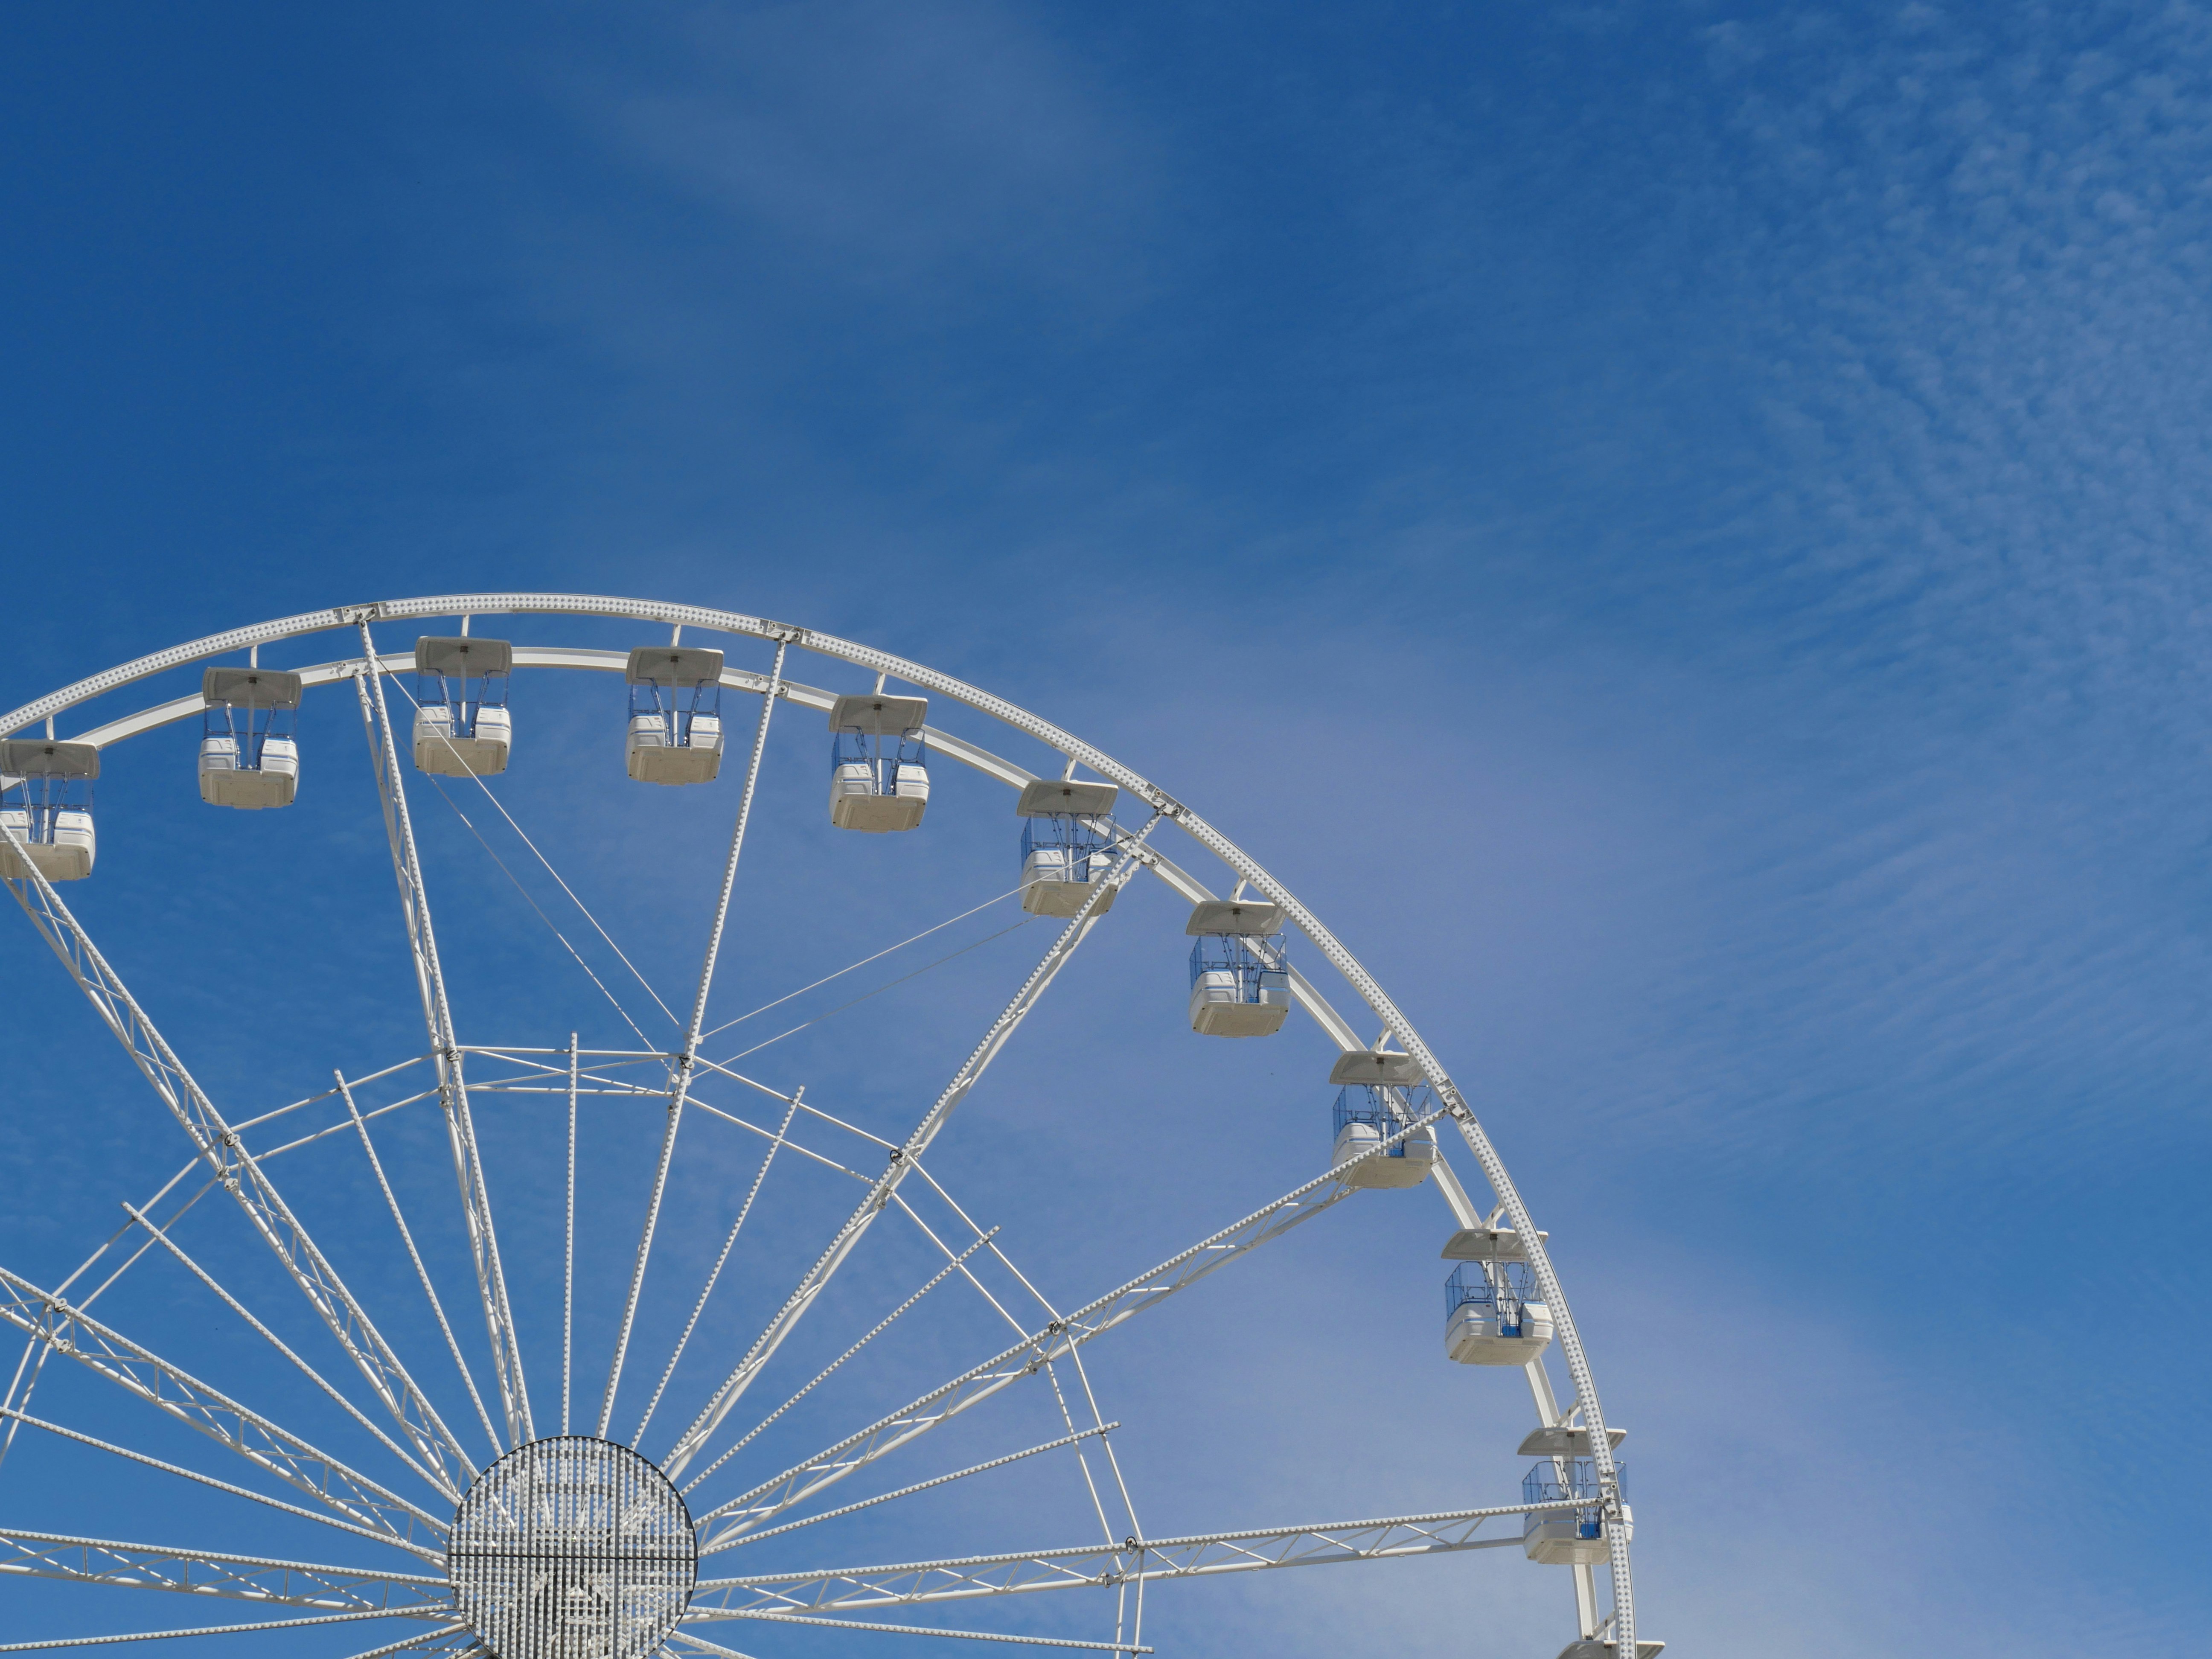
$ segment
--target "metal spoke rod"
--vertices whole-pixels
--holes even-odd
[[[310,1303],[428,1465],[443,1474],[448,1453],[467,1464],[465,1454],[284,1200],[112,969],[45,877],[24,854],[18,860],[27,878],[5,884],[188,1136],[211,1171],[220,1177],[254,1229]]]
[[[0,1408],[27,1409],[52,1348],[29,1336],[6,1391],[0,1395]],[[63,1295],[138,1224],[128,1220],[107,1237],[56,1288],[56,1295]],[[88,1305],[153,1246],[149,1238],[128,1257],[105,1282],[83,1298],[83,1305]],[[168,1194],[191,1171],[202,1166],[196,1157],[186,1163],[143,1206],[149,1210]],[[216,1183],[212,1177],[173,1211],[168,1224],[172,1225]],[[10,1419],[0,1434],[0,1462],[3,1462],[14,1442],[19,1422]]]
[[[695,1457],[830,1281],[902,1180],[909,1162],[923,1154],[953,1111],[974,1087],[1102,915],[1101,899],[1123,884],[1139,866],[1125,852],[995,1020],[901,1148],[893,1150],[888,1167],[754,1343],[661,1462],[672,1480]],[[1157,813],[1133,839],[1139,842],[1162,821]]]
[[[0,1576],[20,1575],[333,1610],[373,1607],[386,1610],[449,1609],[451,1588],[444,1577],[394,1574],[224,1553],[110,1540],[15,1528],[0,1528]]]
[[[364,613],[358,620],[365,665],[356,684],[402,902],[402,911],[438,1075],[441,1100],[486,1328],[502,1401],[509,1446],[535,1437],[527,1393],[468,1096],[383,682],[383,672]]]
[[[568,1057],[566,1192],[564,1228],[564,1258],[562,1332],[562,1431],[564,1437],[570,1432],[573,1372],[576,1153],[579,1072],[578,1034],[572,1030]]]
[[[492,1449],[495,1462],[501,1450],[498,1437],[414,1239],[368,1130],[365,1117],[358,1110],[349,1085],[341,1074],[338,1078],[338,1089],[416,1273]],[[459,1492],[448,1494],[458,1503]]]
[[[698,1517],[699,1528],[733,1516],[701,1546],[702,1554],[732,1547],[785,1510],[1038,1370],[1044,1364],[1285,1233],[1344,1199],[1354,1190],[1342,1178],[1353,1164],[1387,1154],[1416,1124],[1191,1247],[1060,1321],[1056,1320],[983,1363],[830,1447]],[[1326,1186],[1332,1189],[1310,1204],[1305,1199]]]
[[[5,1416],[12,1425],[22,1425],[163,1473],[377,1542],[403,1547],[432,1563],[443,1563],[443,1553],[396,1538],[391,1534],[338,1519],[336,1515],[322,1514],[35,1417],[16,1408],[0,1407],[0,1416]]]
[[[647,1427],[726,1265],[778,1152],[786,1145],[792,1121],[800,1109],[799,1095],[805,1091],[803,1084],[792,1099],[713,1266],[710,1270],[632,1437],[631,1445],[641,1444]]]
[[[1518,1544],[1518,1536],[1477,1539],[1483,1524],[1497,1518],[1589,1507],[1571,1500],[1564,1503],[1512,1505],[1393,1517],[1187,1535],[1161,1540],[1127,1539],[1119,1545],[1087,1546],[798,1573],[751,1575],[701,1583],[691,1607],[696,1618],[741,1617],[757,1611],[815,1610],[904,1605],[1299,1565],[1401,1558]]]
[[[690,1018],[669,1091],[669,1104],[654,1180],[624,1304],[596,1432],[603,1439],[608,1433],[672,1160],[674,1148],[693,1074],[695,1062],[773,713],[776,702],[787,645],[778,643],[742,790]]]
[[[79,1637],[0,1644],[0,1653],[22,1652],[198,1637],[235,1635],[263,1630],[289,1629],[356,1622],[366,1620],[425,1616],[371,1609],[308,1617],[174,1630],[164,1630],[90,1637]]]
[[[744,1541],[750,1544],[826,1521],[838,1518],[868,1508],[987,1472],[1044,1453],[1077,1443],[1087,1437],[1100,1436],[1121,1426],[1119,1421],[1106,1423],[939,1476],[749,1535]]]
[[[451,1656],[453,1659],[465,1659],[487,1653],[465,1621],[459,1621],[428,1633],[406,1638],[351,1656],[349,1659],[386,1659],[403,1653],[419,1653],[429,1659],[437,1659],[437,1655]],[[454,1643],[447,1639],[459,1635],[464,1639]]]
[[[708,1465],[693,1476],[682,1490],[688,1495],[752,1441],[917,1304],[959,1267],[967,1255],[988,1241],[988,1234],[945,1265],[862,1336]]]
[[[414,1458],[277,1335],[149,1218],[126,1204],[124,1208],[182,1266],[365,1431],[451,1502],[459,1503],[460,1492]]]
[[[781,1612],[761,1611],[729,1613],[720,1617],[885,1633],[1127,1654],[1151,1654],[1153,1648],[1120,1643],[1105,1643],[1070,1638],[979,1632],[949,1628],[886,1624],[854,1620],[818,1617]],[[702,1620],[718,1616],[707,1613]]]
[[[447,1524],[103,1324],[4,1267],[0,1267],[0,1319],[151,1404],[174,1419],[214,1439],[353,1522],[420,1553],[423,1547],[413,1542],[416,1524],[442,1540]]]

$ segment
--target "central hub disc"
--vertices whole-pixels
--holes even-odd
[[[457,1606],[497,1659],[647,1659],[675,1631],[691,1596],[697,1572],[696,1539],[682,1495],[653,1463],[625,1446],[582,1435],[537,1439],[513,1450],[483,1472],[464,1494],[449,1541],[447,1565]]]

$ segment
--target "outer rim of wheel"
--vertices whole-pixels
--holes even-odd
[[[832,635],[744,613],[630,598],[539,592],[478,592],[376,601],[302,613],[202,637],[96,673],[0,716],[0,737],[14,736],[82,703],[140,679],[215,656],[301,636],[374,623],[453,616],[552,615],[638,621],[713,630],[796,647],[887,676],[944,696],[1029,735],[1123,788],[1176,823],[1285,912],[1367,1004],[1406,1053],[1415,1059],[1460,1132],[1524,1246],[1539,1291],[1553,1311],[1555,1333],[1588,1435],[1603,1499],[1613,1608],[1607,1643],[1626,1656],[1637,1653],[1630,1553],[1611,1443],[1585,1348],[1540,1233],[1475,1112],[1415,1027],[1364,967],[1283,884],[1205,819],[1133,768],[1018,705],[925,665]]]

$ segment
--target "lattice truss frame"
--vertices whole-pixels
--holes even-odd
[[[98,675],[0,718],[0,732],[21,732],[148,674],[331,629],[352,635],[359,652],[301,671],[306,686],[351,684],[369,750],[426,1036],[422,1054],[242,1123],[232,1123],[200,1085],[9,826],[10,894],[185,1135],[191,1159],[68,1279],[49,1289],[0,1266],[0,1323],[23,1340],[0,1404],[0,1460],[25,1427],[398,1551],[410,1565],[386,1571],[0,1527],[0,1574],[252,1604],[278,1618],[25,1642],[0,1640],[0,1652],[179,1637],[222,1648],[244,1632],[390,1620],[418,1626],[354,1656],[486,1654],[485,1640],[459,1611],[446,1558],[451,1516],[489,1462],[542,1443],[511,1308],[471,1098],[508,1092],[567,1097],[570,1182],[560,1433],[575,1416],[572,1349],[577,1101],[594,1094],[664,1103],[659,1155],[606,1382],[589,1434],[609,1439],[682,1123],[688,1114],[726,1119],[769,1142],[757,1176],[629,1444],[641,1448],[708,1298],[779,1152],[834,1169],[854,1183],[854,1205],[819,1255],[653,1465],[688,1495],[938,1286],[957,1276],[981,1290],[1014,1334],[1004,1349],[744,1491],[693,1514],[697,1560],[1071,1447],[1082,1461],[1103,1535],[1097,1544],[869,1566],[700,1578],[665,1653],[731,1654],[698,1627],[743,1620],[1142,1654],[1144,1589],[1166,1579],[1442,1554],[1521,1543],[1499,1521],[1571,1514],[1604,1519],[1609,1608],[1588,1564],[1572,1572],[1580,1635],[1637,1654],[1626,1508],[1588,1358],[1540,1233],[1466,1098],[1375,980],[1281,884],[1188,808],[1113,758],[1021,708],[925,666],[808,629],[694,607],[571,595],[453,595],[310,613],[200,640]],[[1346,981],[1430,1083],[1436,1103],[1363,1157],[1382,1158],[1439,1119],[1455,1126],[1498,1202],[1486,1215],[1441,1160],[1435,1182],[1461,1228],[1513,1228],[1553,1312],[1571,1388],[1562,1408],[1540,1358],[1527,1368],[1539,1425],[1587,1449],[1595,1479],[1569,1501],[1155,1539],[1143,1536],[1080,1356],[1086,1344],[1341,1203],[1357,1189],[1340,1164],[1071,1311],[1056,1312],[927,1167],[931,1145],[1131,879],[1146,872],[1194,903],[1216,896],[1158,848],[1154,831],[1172,823],[1294,924]],[[463,1043],[451,1009],[410,811],[391,684],[412,658],[379,651],[377,624],[503,613],[617,617],[754,637],[774,647],[767,672],[725,668],[722,685],[761,697],[703,963],[686,1016],[660,1004],[684,1036],[675,1048],[581,1050]],[[1046,743],[1142,804],[1141,823],[1092,820],[1113,847],[1113,869],[1062,928],[902,1141],[886,1140],[706,1055],[707,1010],[771,724],[779,704],[827,708],[832,695],[785,678],[793,649],[822,654],[953,699]],[[89,1311],[131,1266],[155,1249],[175,1260],[428,1490],[426,1508],[167,1360]],[[358,1139],[494,1457],[483,1459],[440,1413],[281,1190],[267,1166],[299,1148],[341,1133]],[[896,1212],[923,1231],[942,1258],[935,1274],[744,1437],[723,1443],[729,1418],[882,1216]],[[492,1388],[482,1390],[375,1147],[369,1121],[418,1103],[444,1124]],[[959,1470],[825,1510],[820,1495],[1022,1380],[1042,1373],[1067,1432]],[[229,1200],[354,1372],[349,1385],[323,1373],[188,1253],[172,1231],[185,1212],[217,1191]],[[33,1394],[53,1358],[67,1360],[247,1465],[232,1482],[37,1414]],[[1114,1633],[1101,1642],[886,1622],[881,1613],[1063,1589],[1110,1594]],[[868,1173],[803,1142],[793,1127],[804,1115],[874,1143],[883,1162]],[[1035,776],[962,737],[928,727],[927,748],[1019,789]],[[198,712],[198,698],[160,703],[80,735],[102,747]],[[1305,975],[1291,970],[1293,998],[1345,1053],[1370,1047]],[[1049,1316],[1029,1325],[1002,1306],[974,1273],[985,1258],[1003,1265]],[[345,1117],[255,1152],[247,1137],[307,1107],[337,1099]],[[517,665],[598,671],[621,667],[621,653],[523,646]],[[753,1122],[699,1091],[709,1079],[775,1100],[781,1123]],[[957,1215],[968,1237],[939,1237],[902,1192],[911,1180]],[[1101,1492],[1116,1488],[1127,1530],[1117,1536]],[[544,861],[483,779],[482,795]],[[398,1096],[362,1109],[356,1094],[374,1084]]]

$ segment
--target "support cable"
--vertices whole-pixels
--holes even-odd
[[[538,861],[580,913],[623,963],[672,1024],[678,1024],[677,1017],[641,972],[622,951],[591,911],[575,894],[550,861],[499,799],[482,776],[476,772],[459,753],[449,736],[442,736],[441,739],[473,781],[477,783],[487,799],[522,842],[529,848]],[[472,834],[476,834],[480,844],[484,845],[487,852],[490,852],[488,843],[484,843],[480,834],[477,834],[474,826],[445,793],[441,785],[438,785],[441,796],[469,827]],[[495,861],[516,885],[519,890],[522,890],[526,900],[530,896],[505,866],[497,860],[496,854],[493,854]],[[404,696],[419,710],[421,705],[402,684],[399,688]],[[560,937],[558,928],[554,928],[556,937]],[[533,909],[537,908],[534,900],[531,900]],[[548,927],[552,927],[550,919],[546,919]],[[539,909],[538,914],[544,919],[544,912]],[[597,975],[593,975],[594,982],[598,983]],[[438,781],[434,775],[433,781],[435,785]],[[562,940],[564,946],[567,943],[564,937]],[[586,970],[588,974],[591,970],[586,967]],[[582,959],[579,957],[580,964]],[[606,988],[602,985],[603,991]]]
[[[670,1091],[670,1102],[653,1189],[635,1261],[596,1432],[605,1439],[611,1419],[687,1097],[694,1074],[698,1048],[773,714],[780,693],[788,642],[779,641],[772,665],[726,862],[714,919],[698,981],[691,1014]]]

